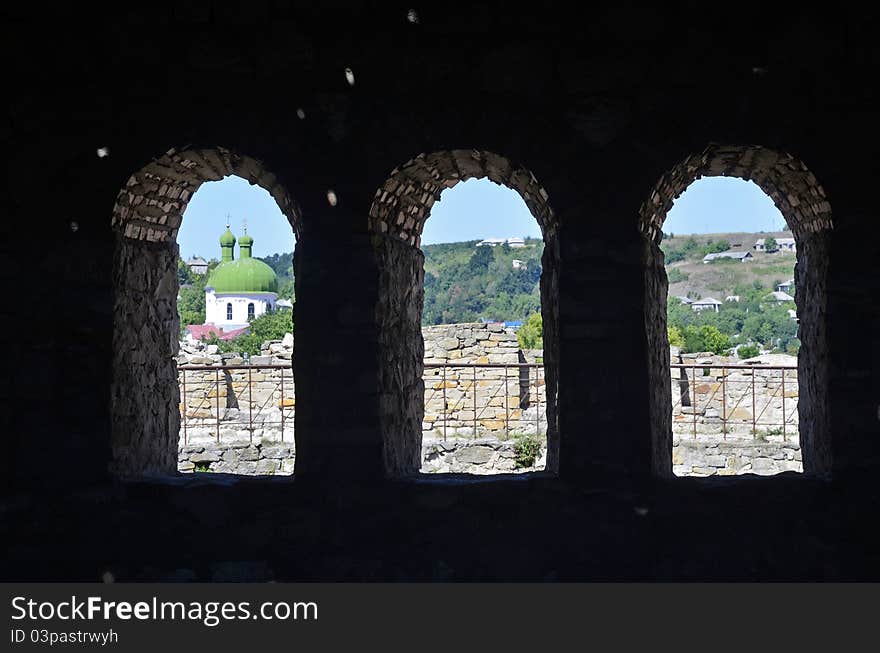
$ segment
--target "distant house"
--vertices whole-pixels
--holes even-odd
[[[692,300],[688,297],[684,296],[676,296],[676,300],[677,299],[683,304],[688,305],[692,304]]]
[[[738,295],[730,295],[725,298],[725,302],[739,302],[740,300],[740,296]]]
[[[517,259],[512,259],[512,265],[513,269],[522,270],[527,269],[527,265],[525,261]]]
[[[794,238],[777,238],[775,240],[777,244],[777,250],[773,250],[796,252],[796,244]],[[762,238],[756,240],[754,247],[755,250],[764,252],[768,251],[766,248],[766,239]]]
[[[794,309],[788,309],[788,314],[791,319],[795,321],[799,321],[797,315],[796,310]]]
[[[794,279],[789,279],[789,280],[776,285],[776,290],[781,292],[790,293],[794,286]]]
[[[724,259],[731,259],[738,260],[741,262],[747,262],[753,259],[752,255],[747,251],[727,251],[725,252],[711,253],[704,256],[703,263],[708,263],[715,260]]]
[[[186,264],[189,268],[191,272],[196,274],[203,275],[208,272],[208,262],[203,259],[199,257],[195,257],[190,259],[186,261]]]
[[[699,312],[706,310],[713,310],[714,312],[718,312],[719,308],[723,303],[718,300],[710,297],[703,299],[691,302],[691,307],[694,311]]]
[[[515,237],[511,238],[491,238],[485,239],[477,244],[477,247],[486,246],[494,247],[500,245],[506,244],[512,248],[522,248],[526,246],[523,238]]]
[[[794,301],[794,297],[785,292],[779,291],[775,291],[766,295],[766,299],[773,301],[779,302],[783,302]]]
[[[291,301],[286,299],[278,299],[275,304],[276,308],[281,309],[292,309],[293,305]]]

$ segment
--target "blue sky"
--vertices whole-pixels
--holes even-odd
[[[254,256],[262,256],[292,251],[295,243],[291,227],[268,192],[234,175],[218,182],[205,183],[194,195],[186,211],[178,237],[181,255],[186,259],[197,254],[207,259],[220,257],[218,239],[224,231],[228,212],[233,233],[241,236],[243,220],[247,219],[248,233],[255,239]],[[485,179],[471,179],[443,192],[440,199],[433,207],[423,233],[423,244],[481,239],[491,237],[540,237],[540,229],[520,196],[514,191]],[[677,234],[694,233],[779,231],[785,221],[768,196],[754,183],[735,178],[712,177],[697,180],[675,201],[664,225],[664,232]]]
[[[677,234],[702,233],[781,231],[785,223],[784,218],[768,196],[753,182],[731,177],[705,177],[691,184],[680,197],[675,200],[664,224],[663,232]]]
[[[219,238],[225,230],[227,212],[230,217],[230,228],[237,238],[243,234],[243,220],[247,220],[248,234],[254,238],[253,255],[259,257],[292,251],[295,243],[292,228],[272,196],[264,189],[236,176],[230,176],[220,181],[204,183],[193,196],[184,214],[178,238],[181,256],[186,259],[197,254],[205,259],[220,258]],[[237,245],[234,256],[238,257]]]

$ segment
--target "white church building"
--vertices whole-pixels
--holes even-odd
[[[264,262],[252,257],[253,238],[247,235],[246,231],[239,241],[240,257],[237,261],[234,257],[235,236],[227,229],[220,239],[221,251],[221,262],[211,273],[205,286],[205,304],[206,324],[213,324],[227,332],[247,327],[250,319],[276,309],[278,285],[277,277],[273,269]]]

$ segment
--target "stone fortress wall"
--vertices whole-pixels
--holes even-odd
[[[543,470],[546,453],[546,398],[541,350],[520,350],[515,333],[499,324],[472,323],[423,327],[425,346],[425,408],[422,426],[422,472],[498,473]],[[178,361],[178,377],[181,393],[181,423],[178,466],[179,471],[210,471],[243,474],[292,474],[295,460],[294,423],[296,399],[291,367],[293,336],[289,333],[283,340],[264,343],[260,356],[249,357],[218,353],[216,346],[182,343]],[[743,363],[737,359],[706,354],[680,354],[676,348],[671,349],[672,364],[700,364],[698,369],[672,370],[673,464],[676,475],[724,475],[802,470],[797,428],[797,370],[780,371],[755,368],[754,396],[751,389],[752,370],[722,370],[712,365]],[[517,468],[515,446],[519,435],[536,436],[541,448],[533,466]],[[788,365],[797,363],[793,356],[770,363]],[[275,369],[246,369],[249,365],[275,365]],[[215,369],[193,370],[186,366],[209,366]],[[220,370],[221,366],[243,366],[243,369]],[[471,368],[471,364],[499,366]]]

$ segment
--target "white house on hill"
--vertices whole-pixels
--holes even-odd
[[[491,238],[485,239],[477,244],[477,247],[486,246],[494,247],[500,245],[506,244],[512,248],[522,248],[526,246],[523,238],[517,237],[510,238]]]
[[[777,238],[775,240],[777,244],[777,249],[780,251],[796,252],[796,244],[794,238]],[[762,238],[756,240],[754,247],[755,250],[764,252],[768,251],[766,248],[766,239]]]
[[[790,279],[777,285],[775,290],[791,294],[790,293],[794,286],[794,279]]]
[[[718,312],[719,308],[722,304],[719,300],[709,297],[704,299],[698,300],[691,303],[691,306],[694,311],[698,312],[706,310],[713,310],[714,312]]]

